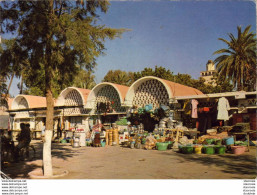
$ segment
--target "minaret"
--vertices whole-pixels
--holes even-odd
[[[212,60],[208,60],[207,64],[206,65],[206,71],[204,71],[200,72],[201,78],[204,78],[205,80],[205,84],[211,84],[215,86],[216,84],[212,79],[213,77],[217,72],[215,68],[215,65],[213,61]]]

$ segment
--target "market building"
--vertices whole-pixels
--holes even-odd
[[[54,104],[54,137],[56,142],[66,143],[72,141],[72,145],[76,147],[88,145],[98,146],[103,145],[115,145],[130,142],[132,148],[135,147],[140,148],[144,138],[150,139],[145,144],[145,149],[153,149],[156,145],[156,141],[167,145],[167,141],[176,142],[175,149],[180,144],[186,146],[194,141],[201,144],[207,144],[202,140],[215,139],[222,141],[231,140],[234,135],[233,143],[242,143],[249,147],[250,141],[256,139],[256,92],[230,92],[211,94],[204,94],[197,89],[152,76],[146,76],[136,81],[129,87],[107,82],[100,83],[91,90],[73,87],[68,87],[61,92]],[[32,131],[40,133],[46,117],[46,98],[44,97],[25,95],[18,95],[11,101],[2,106],[3,110],[9,108],[11,129],[14,135],[20,131],[20,123],[29,123]],[[235,142],[238,138],[243,140],[247,136],[247,141]],[[232,145],[229,141],[226,145]],[[152,133],[155,137],[152,136],[148,133]],[[190,146],[193,152],[192,148],[197,146]],[[36,133],[34,138],[37,138]]]
[[[90,92],[90,90],[81,88],[72,87],[68,87],[62,91],[57,99],[56,98],[55,105],[55,115],[54,130],[58,130],[59,127],[61,130],[65,130],[67,131],[77,129],[82,129],[86,131],[88,131],[88,121],[89,111],[84,108],[85,105],[87,101],[87,98]]]
[[[45,116],[46,108],[46,97],[27,95],[19,95],[14,98],[12,102],[11,107],[9,110],[10,115],[10,119],[12,126],[13,133],[12,135],[15,139],[15,137],[20,131],[20,124],[22,123],[26,123],[30,124],[30,129],[33,131],[41,128],[42,125],[45,120],[46,114]]]
[[[128,108],[133,108],[129,111],[131,115],[139,113],[144,111],[152,113],[151,114],[152,117],[154,113],[157,115],[158,109],[162,108],[164,111],[169,109],[169,115],[172,120],[180,120],[180,116],[172,111],[174,111],[173,105],[176,104],[175,97],[178,96],[201,95],[203,93],[197,89],[180,84],[166,80],[156,77],[150,76],[146,76],[134,82],[130,87],[126,95],[125,104]],[[144,123],[145,128],[146,128],[150,131],[152,131],[157,121],[152,120],[148,117],[140,121]]]
[[[99,119],[103,123],[107,126],[109,126],[116,121],[121,117],[125,115],[126,115],[126,108],[124,104],[124,100],[127,92],[129,88],[126,86],[121,85],[108,82],[104,82],[95,86],[91,91],[88,97],[87,102],[85,106],[86,109],[90,109],[90,115],[95,117]]]

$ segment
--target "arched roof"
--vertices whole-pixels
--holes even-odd
[[[130,87],[126,95],[125,100],[125,105],[128,106],[132,106],[132,103],[136,89],[143,83],[149,80],[150,80],[154,79],[159,81],[163,84],[166,89],[169,96],[169,99],[173,98],[176,96],[181,96],[198,95],[203,94],[202,92],[197,89],[180,84],[170,81],[162,79],[157,77],[151,76],[148,76],[141,78],[134,82]]]
[[[8,98],[8,102],[7,100],[8,104],[8,108],[10,109],[12,105],[12,103],[14,99],[15,98]]]
[[[35,108],[46,107],[46,98],[44,97],[39,96],[25,95],[19,95],[15,97],[12,101],[11,106],[12,104],[11,109],[19,109],[19,105],[20,101],[24,98],[26,101],[29,109],[30,108]],[[9,104],[9,101],[8,102]]]
[[[68,87],[62,91],[57,99],[55,103],[55,106],[64,106],[65,102],[65,98],[72,90],[76,90],[80,95],[82,99],[83,105],[85,105],[87,101],[87,98],[91,90],[87,89],[80,88],[74,87]]]
[[[103,87],[108,86],[108,85],[113,87],[117,92],[119,96],[121,104],[123,104],[126,96],[127,90],[128,92],[129,87],[122,85],[112,83],[108,82],[102,82],[94,87],[91,91],[88,97],[88,99],[85,108],[87,108],[92,109],[94,105],[94,102],[98,93]]]

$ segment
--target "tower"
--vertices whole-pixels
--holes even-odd
[[[212,60],[208,60],[207,64],[206,65],[206,71],[204,71],[200,72],[201,78],[204,78],[205,80],[205,84],[211,84],[215,86],[216,84],[212,79],[213,77],[217,72],[215,68],[215,65],[213,61]]]

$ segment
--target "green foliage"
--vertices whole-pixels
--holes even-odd
[[[214,62],[216,63],[218,72],[219,74],[218,79],[223,81],[228,79],[228,80],[233,82],[233,86],[237,88],[237,90],[241,90],[250,91],[256,90],[256,48],[256,34],[249,32],[251,27],[250,25],[245,28],[246,29],[242,32],[240,25],[237,28],[238,33],[237,38],[231,33],[228,34],[230,39],[229,41],[222,38],[218,39],[226,43],[228,48],[218,50],[213,53],[216,54],[223,54],[216,58]]]
[[[0,97],[1,99],[2,95],[7,93],[7,86],[5,82],[6,82],[6,79],[2,76],[0,74]]]
[[[154,76],[168,80],[173,81],[174,79],[173,71],[172,73],[170,70],[166,70],[164,67],[160,66],[161,67],[155,66],[155,67],[154,71],[152,68],[143,68],[145,69],[139,72],[135,72],[134,75],[135,73],[134,79],[135,81],[139,79],[140,78],[147,76]]]
[[[156,66],[155,65],[155,69],[149,68],[144,68],[142,71],[138,72],[127,72],[119,70],[110,70],[105,76],[103,81],[105,81],[124,85],[129,86],[134,82],[139,79],[146,76],[154,76],[167,80],[185,85],[191,87],[198,89],[204,93],[215,93],[228,92],[233,90],[233,86],[226,80],[220,80],[215,76],[214,75],[213,82],[217,84],[215,85],[205,84],[205,80],[202,78],[197,79],[193,79],[190,75],[186,74],[182,74],[178,73],[179,74],[175,75],[169,70],[161,66],[160,67]],[[123,78],[125,79],[120,79]]]
[[[86,71],[82,69],[80,69],[78,73],[75,77],[73,81],[73,82],[72,86],[80,88],[88,89],[92,89],[96,84],[94,80],[95,78],[95,77],[92,73],[91,71]]]
[[[94,0],[90,1],[86,1],[81,4],[77,2],[60,0],[40,1],[21,1],[11,2],[2,2],[0,7],[2,15],[1,30],[2,33],[17,32],[18,36],[14,39],[12,47],[5,47],[1,53],[0,60],[1,61],[0,68],[1,72],[11,72],[15,71],[16,75],[24,74],[25,85],[29,87],[28,93],[32,93],[44,95],[47,90],[52,92],[54,96],[65,86],[73,84],[73,80],[77,74],[79,69],[77,64],[87,70],[92,71],[96,65],[96,58],[105,51],[104,42],[108,39],[113,39],[120,36],[125,30],[123,29],[114,29],[101,25],[96,24],[98,17],[96,13],[98,8],[103,12],[107,11],[109,4],[107,1]],[[81,85],[77,81],[75,85]]]
[[[122,85],[129,86],[134,82],[134,73],[130,72],[123,71],[119,70],[110,70],[105,76],[103,80],[101,81],[105,82],[109,82],[118,84]]]

